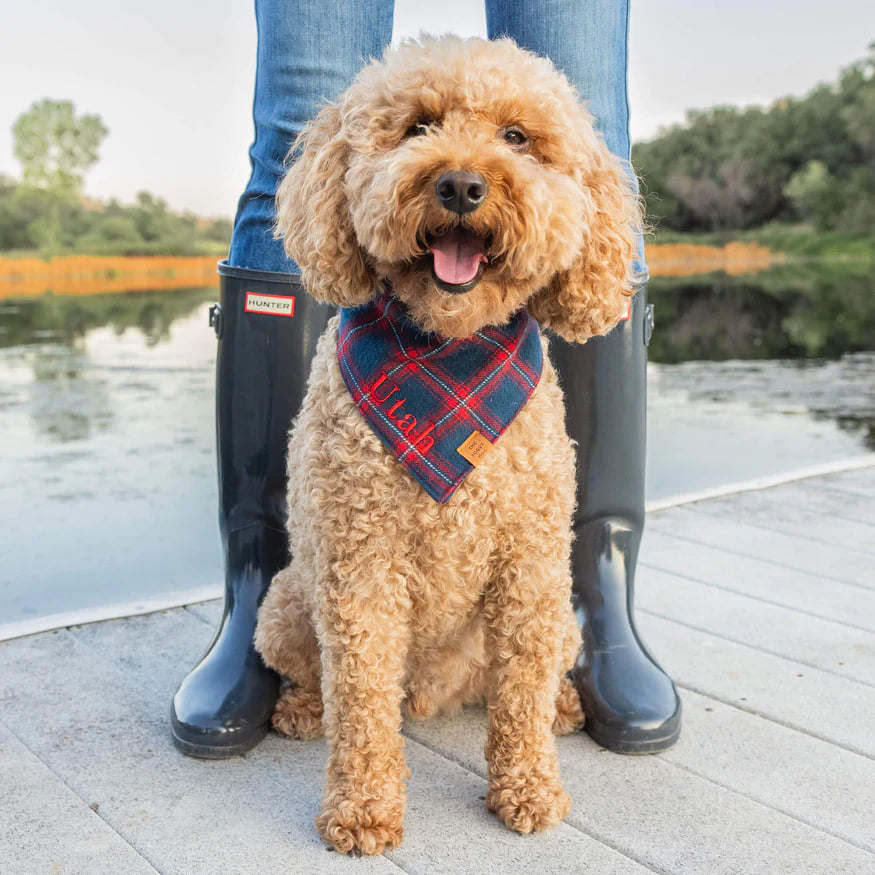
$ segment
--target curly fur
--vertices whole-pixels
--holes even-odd
[[[547,355],[540,384],[507,431],[446,504],[435,503],[389,453],[357,411],[336,364],[336,317],[319,342],[303,407],[291,430],[288,452],[291,565],[275,577],[259,613],[255,644],[267,663],[287,678],[272,720],[278,732],[309,739],[325,731],[331,748],[318,831],[341,852],[378,853],[401,841],[407,775],[401,734],[402,704],[416,718],[485,698],[489,707],[487,806],[511,828],[526,833],[555,825],[567,814],[571,802],[561,786],[553,734],[573,731],[584,722],[577,695],[567,676],[582,644],[571,606],[570,549],[575,490],[575,453],[564,429],[562,394]],[[637,206],[619,162],[609,154],[568,82],[548,61],[518,48],[512,41],[447,38],[408,42],[367,66],[337,104],[325,107],[293,148],[297,155],[278,193],[278,230],[311,295],[344,306],[367,302],[386,278],[422,329],[453,337],[468,336],[488,324],[502,324],[522,306],[560,335],[580,341],[613,327],[631,293]],[[456,223],[490,239],[489,262],[477,286],[465,294],[449,294],[435,285],[426,261],[426,237]],[[433,193],[440,174],[464,167],[488,179],[489,195],[478,209],[461,217],[441,207]],[[511,124],[528,133],[528,148],[514,149],[500,135]],[[424,136],[405,136],[417,121],[429,125]]]

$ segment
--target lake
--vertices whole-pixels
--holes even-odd
[[[213,410],[215,340],[206,315],[217,289],[209,288],[74,296],[50,295],[0,300],[0,422],[4,447],[0,463],[0,623],[217,584],[221,579],[221,553],[218,535]],[[779,268],[751,277],[711,276],[653,280],[649,289],[658,325],[650,348],[648,478],[649,501],[875,452],[875,282],[866,270],[811,267]]]

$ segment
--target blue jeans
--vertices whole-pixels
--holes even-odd
[[[392,36],[394,1],[386,0],[255,0],[258,35],[257,65],[254,104],[255,139],[250,149],[252,175],[238,205],[229,257],[231,266],[298,274],[297,265],[285,256],[281,242],[273,238],[274,198],[290,144],[323,103],[338,98],[369,56],[379,57]],[[522,47],[548,57],[563,71],[585,99],[610,150],[629,165],[630,151],[626,73],[629,0],[485,0],[489,38],[509,35]]]

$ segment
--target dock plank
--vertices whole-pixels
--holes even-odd
[[[875,567],[871,555],[821,543],[815,544],[805,537],[768,530],[737,520],[718,519],[687,506],[655,512],[648,519],[648,526],[652,529],[694,542],[718,547],[734,554],[752,556],[773,564],[818,574],[825,578],[875,588]]]
[[[639,596],[648,588],[645,579],[648,567],[719,587],[867,630],[875,630],[875,590],[823,578],[816,574],[785,567],[680,538],[647,528],[642,545]]]
[[[642,569],[637,604],[639,608],[661,617],[836,674],[875,686],[875,633],[809,615],[789,608],[766,603],[754,597],[738,594],[651,569]]]
[[[138,875],[158,872],[110,827],[100,817],[91,807],[78,797],[7,729],[0,724],[0,812],[0,870],[6,875],[31,875],[41,872],[75,875],[88,872],[92,875],[117,875],[122,872]]]
[[[217,626],[222,614],[223,604],[223,599],[217,599],[192,605],[187,606],[186,610],[207,624],[214,628]]]
[[[755,492],[748,492],[695,503],[688,507],[700,512],[730,520],[742,520],[771,530],[804,537],[836,547],[844,547],[871,554],[875,562],[875,525],[847,518],[846,514],[853,514],[853,500],[824,490],[818,482],[801,481],[796,483]],[[844,515],[835,516],[836,511]],[[870,502],[862,500],[867,506]]]
[[[787,500],[797,499],[812,503],[814,509],[821,509],[824,514],[840,519],[875,527],[875,500],[870,496],[862,493],[845,491],[838,484],[831,484],[820,478],[803,481],[798,484],[801,488],[795,491],[792,487],[797,484],[789,484],[781,488],[786,489]],[[818,496],[812,501],[811,490],[816,490]]]
[[[684,694],[684,728],[677,745],[662,755],[664,759],[809,824],[814,825],[869,851],[875,851],[875,832],[872,828],[872,813],[875,809],[875,761],[685,689]]]
[[[825,475],[823,481],[826,486],[840,490],[853,495],[861,496],[870,500],[875,500],[875,466],[866,468]]]
[[[746,872],[875,872],[875,855],[671,764],[660,757],[622,757],[602,750],[583,733],[558,739],[563,781],[575,804],[566,822],[586,831],[660,872],[710,874]],[[453,718],[439,718],[407,725],[408,734],[447,757],[457,758],[465,768],[485,774],[483,751],[486,717],[483,709],[468,708]]]
[[[412,775],[408,791],[409,805],[403,846],[385,856],[407,872],[430,871],[445,873],[499,873],[542,865],[559,870],[567,859],[586,859],[601,873],[646,873],[648,869],[566,824],[528,842],[511,833],[486,811],[482,798],[487,787],[481,778],[465,772],[457,765],[410,740],[405,751]],[[72,634],[92,651],[94,657],[121,669],[120,684],[132,678],[142,678],[146,711],[163,714],[178,683],[211,635],[210,627],[190,612],[181,610],[76,629]],[[266,779],[285,788],[286,794],[301,796],[300,789],[306,783],[311,810],[302,841],[319,841],[311,820],[317,812],[327,753],[324,742],[295,742],[272,735],[247,757],[251,781],[256,787]],[[489,858],[484,861],[481,848],[490,847]],[[181,760],[186,759],[173,750],[172,755]],[[169,727],[164,727],[165,736],[169,739]]]
[[[299,780],[294,788],[276,778],[275,752],[267,750],[258,757],[213,761],[194,760],[180,755],[171,744],[167,719],[169,699],[153,695],[158,686],[131,674],[119,664],[104,661],[68,632],[8,642],[0,651],[0,702],[5,720],[14,722],[34,753],[81,797],[98,802],[102,817],[162,873],[213,875],[217,872],[287,871],[292,860],[300,872],[348,872],[349,860],[327,853],[313,826],[324,765],[322,746],[301,746],[295,755]],[[360,861],[362,872],[397,872],[399,868],[384,857]]]
[[[641,611],[637,620],[644,639],[666,669],[680,685],[871,758],[875,756],[875,691],[872,687],[740,644]]]

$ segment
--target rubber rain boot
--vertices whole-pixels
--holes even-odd
[[[279,688],[279,676],[265,666],[252,644],[257,610],[274,574],[288,563],[285,486],[287,431],[300,407],[317,341],[332,311],[306,295],[298,278],[287,274],[230,268],[224,261],[220,265],[220,303],[211,308],[210,319],[217,336],[216,410],[220,529],[225,559],[225,594],[223,615],[208,650],[181,684],[172,701],[171,724],[174,743],[187,756],[221,758],[245,753],[265,736]]]
[[[573,606],[582,626],[584,646],[572,675],[586,715],[585,729],[598,744],[614,752],[628,754],[654,753],[667,749],[679,738],[682,705],[674,684],[647,649],[636,630],[633,612],[635,570],[644,524],[646,389],[646,347],[653,329],[652,307],[648,306],[644,286],[633,299],[629,319],[621,323],[608,336],[593,339],[581,346],[553,338],[551,351],[565,395],[568,434],[578,442],[578,503],[574,523],[575,539],[572,546]]]

